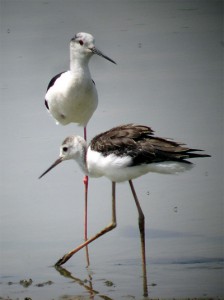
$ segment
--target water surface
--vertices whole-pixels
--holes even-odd
[[[58,156],[59,146],[66,136],[72,134],[82,134],[82,129],[74,125],[56,126],[54,121],[46,112],[43,99],[50,77],[69,67],[69,40],[77,31],[91,32],[95,37],[98,48],[117,62],[116,66],[99,57],[93,57],[89,65],[99,93],[99,106],[88,126],[89,138],[102,131],[123,123],[134,122],[151,126],[158,135],[187,143],[190,147],[204,149],[212,158],[194,160],[195,166],[192,170],[178,176],[165,176],[149,174],[134,181],[146,220],[147,272],[150,298],[167,297],[224,297],[223,284],[223,88],[222,74],[223,62],[222,1],[50,1],[22,1],[1,0],[1,131],[1,192],[0,267],[1,271],[0,296],[15,299],[63,299],[66,295],[73,299],[78,296],[88,299],[142,299],[141,261],[136,209],[128,184],[120,184],[117,189],[117,228],[91,245],[90,249],[91,267],[86,269],[84,250],[77,254],[65,265],[65,269],[56,270],[53,265],[65,252],[80,244],[83,240],[83,176],[74,162],[63,163],[41,180],[36,179]],[[89,235],[95,234],[111,221],[111,183],[103,178],[90,180],[89,213]]]

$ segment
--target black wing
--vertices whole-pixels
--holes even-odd
[[[128,125],[124,125],[112,128],[112,129],[98,135],[91,141],[91,149],[100,152],[105,156],[113,153],[118,156],[127,156],[127,155],[132,157],[133,165],[138,165],[147,163],[167,161],[185,161],[186,163],[190,163],[184,159],[196,157],[205,157],[210,155],[194,153],[196,151],[203,151],[198,149],[193,149],[182,146],[184,145],[171,140],[154,136],[153,130],[149,126],[130,124],[126,124]]]
[[[67,71],[64,71],[54,76],[50,81],[48,85],[46,93],[50,88],[51,87],[52,87],[57,79],[61,76],[61,74],[65,73]],[[49,110],[49,108],[47,100],[45,98],[45,105],[48,110]]]
[[[48,91],[50,87],[52,87],[57,79],[61,76],[61,74],[65,73],[67,71],[64,71],[54,76],[50,81],[48,85],[47,90]]]

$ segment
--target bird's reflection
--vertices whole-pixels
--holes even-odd
[[[89,298],[87,299],[94,300],[94,299],[97,294],[97,298],[100,298],[106,300],[113,300],[113,299],[105,295],[101,295],[99,292],[99,291],[93,289],[92,278],[92,276],[90,272],[88,270],[88,279],[82,280],[80,278],[76,277],[70,272],[64,268],[60,266],[55,266],[55,268],[60,274],[61,275],[66,278],[72,279],[73,282],[77,283],[81,286],[89,293]]]

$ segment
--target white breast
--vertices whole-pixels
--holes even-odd
[[[186,163],[176,162],[163,162],[159,163],[143,164],[135,166],[131,166],[132,158],[129,156],[121,157],[111,154],[105,157],[101,153],[91,150],[89,146],[87,153],[87,166],[90,177],[99,177],[104,176],[115,182],[121,182],[130,180],[141,176],[149,172],[155,173],[166,174],[176,174],[190,169],[195,165]]]
[[[83,78],[77,77],[69,71],[67,71],[60,76],[55,82],[53,86],[49,89],[45,97],[48,103],[49,110],[52,115],[57,121],[63,125],[73,122],[83,126],[85,126],[88,122],[97,107],[98,102],[98,98],[97,93],[95,86],[90,78]]]
[[[131,157],[127,156],[128,157],[119,157],[113,154],[107,155],[109,156],[104,156],[100,153],[96,151],[91,150],[89,146],[87,153],[87,165],[88,171],[90,176],[94,177],[98,177],[103,176],[107,177],[113,181],[119,182],[120,181],[124,181],[126,180],[126,174],[124,179],[121,173],[131,162]]]

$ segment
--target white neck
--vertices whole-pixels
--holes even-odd
[[[77,50],[71,47],[70,48],[70,70],[73,72],[81,74],[82,73],[89,74],[90,77],[90,73],[88,65],[89,60],[91,56],[87,55],[86,55],[83,53],[78,52]]]
[[[75,159],[81,169],[85,175],[88,175],[88,172],[86,160],[87,144],[85,140],[81,137],[79,135],[78,140],[78,152],[77,150],[78,155],[76,155],[72,158]]]

